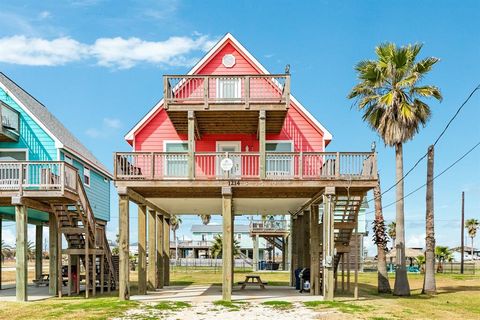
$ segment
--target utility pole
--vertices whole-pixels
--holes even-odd
[[[460,273],[463,274],[464,272],[464,232],[465,228],[464,213],[464,193],[462,190],[462,195],[461,214],[461,264]]]

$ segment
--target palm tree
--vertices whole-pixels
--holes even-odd
[[[172,215],[170,219],[170,223],[171,229],[173,232],[175,244],[176,244],[175,249],[175,260],[178,260],[178,252],[177,241],[176,232],[179,228],[183,220],[176,215]]]
[[[476,237],[476,233],[477,231],[480,227],[480,221],[472,218],[465,221],[465,227],[471,239],[471,253],[472,259],[473,261],[474,251],[474,238]]]
[[[203,224],[206,225],[208,225],[211,220],[211,215],[199,215],[201,219]]]
[[[438,100],[442,99],[440,91],[437,87],[428,85],[420,86],[419,83],[438,61],[439,59],[431,57],[415,61],[423,45],[418,44],[399,47],[392,43],[385,43],[376,48],[377,60],[367,60],[359,62],[355,68],[360,82],[353,88],[348,97],[356,100],[357,107],[364,112],[363,118],[373,130],[378,133],[386,145],[395,147],[396,163],[396,227],[397,253],[394,295],[411,295],[407,275],[405,255],[404,206],[403,159],[403,144],[414,137],[419,130],[421,126],[425,126],[431,115],[430,107],[421,99],[433,97]]]
[[[424,267],[426,262],[426,259],[424,255],[420,255],[415,258],[415,259],[418,265],[421,272],[424,273],[425,269]]]
[[[33,242],[32,241],[28,241],[27,244],[27,259],[29,260],[33,260],[35,257],[35,246]]]
[[[222,255],[223,241],[223,240],[222,236],[218,234],[214,238],[214,240],[211,247],[210,246],[211,254],[215,257],[213,258],[217,259],[217,257]],[[240,254],[240,245],[238,241],[239,240],[234,239],[233,244],[233,256],[236,256]]]
[[[397,222],[393,221],[386,227],[388,228],[387,231],[388,236],[392,239],[392,250],[395,246],[396,232],[396,223]]]
[[[5,242],[3,239],[1,242],[1,260],[4,261],[4,259],[9,259],[14,257],[15,253],[15,252],[14,248],[6,243]]]
[[[448,247],[444,246],[439,246],[435,247],[435,255],[439,263],[437,268],[437,272],[443,272],[443,262],[447,261],[451,261],[453,258],[452,252]]]
[[[377,185],[374,189],[375,209],[375,219],[373,222],[373,241],[377,246],[377,250],[378,288],[378,293],[391,293],[391,289],[390,284],[388,278],[388,274],[386,260],[386,256],[388,240],[386,233],[386,229],[383,216],[382,209],[380,182],[378,178]]]

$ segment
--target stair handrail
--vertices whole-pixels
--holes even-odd
[[[106,258],[108,263],[110,272],[115,282],[119,281],[118,280],[116,277],[116,273],[113,264],[112,256],[108,241],[107,237],[106,236],[106,232],[103,232],[103,239],[105,255]]]
[[[77,171],[77,192],[79,196],[79,199],[82,204],[84,208],[84,214],[86,215],[88,226],[89,232],[93,233],[92,234],[92,239],[88,238],[89,242],[90,240],[94,241],[90,243],[93,245],[91,246],[96,247],[96,240],[95,242],[96,234],[96,228],[95,219],[93,215],[93,211],[90,205],[86,191],[83,185],[83,183]]]

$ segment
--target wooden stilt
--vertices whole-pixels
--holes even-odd
[[[27,207],[23,205],[16,205],[15,208],[16,232],[16,301],[28,301],[27,289],[28,275],[27,246],[28,241],[27,234]]]
[[[58,240],[58,228],[57,219],[55,214],[49,214],[49,277],[52,281],[49,281],[49,295],[56,295],[58,291],[57,285],[58,283],[56,280],[58,276],[58,269],[57,258],[58,252],[57,248]]]
[[[359,256],[358,236],[358,227],[356,223],[356,225],[354,234],[355,240],[355,267],[354,282],[355,280],[354,287],[354,298],[357,299],[358,299],[358,282]]]
[[[310,214],[309,210],[304,212],[303,221],[302,232],[304,233],[303,240],[302,248],[303,256],[304,267],[306,268],[310,268],[310,260],[311,262],[310,253]]]
[[[298,218],[294,218],[296,219],[291,219],[291,236],[290,234],[291,241],[290,248],[291,246],[290,265],[291,263],[290,270],[290,286],[295,286],[295,280],[296,282],[295,275],[295,271],[298,267],[298,251],[299,253],[298,244]]]
[[[163,266],[164,274],[164,286],[169,286],[170,284],[170,220],[168,219],[164,219],[164,223],[163,224],[164,228],[163,233],[163,250],[164,262]]]
[[[310,209],[310,272],[310,282],[311,286],[310,293],[312,295],[320,295],[320,253],[319,218],[319,214],[318,205],[312,205]]]
[[[257,235],[253,235],[253,267],[253,271],[258,271],[258,265],[259,259],[258,261],[259,247],[259,236]]]
[[[147,238],[146,233],[147,211],[147,207],[144,205],[138,205],[138,269],[138,295],[145,295],[147,290],[146,252],[146,244]]]
[[[85,226],[86,230],[85,237],[85,256],[84,254],[85,260],[84,266],[85,268],[85,298],[89,298],[90,292],[90,267],[89,246],[89,239],[88,233],[89,235],[88,228],[88,222]]]
[[[333,198],[335,194],[335,188],[327,188],[323,197],[324,208],[323,221],[323,257],[324,262],[323,269],[323,290],[324,300],[328,301],[332,301],[334,297],[334,261],[335,257],[334,240],[334,211]]]
[[[350,252],[346,253],[347,255],[347,265],[346,263],[347,271],[347,292],[350,292],[350,266],[351,268],[350,259]]]
[[[35,249],[35,279],[40,279],[42,275],[43,252],[43,225],[36,225]]]
[[[345,290],[345,253],[342,253],[341,258],[341,271],[342,291],[343,293]]]
[[[128,196],[124,195],[119,195],[119,300],[127,300],[130,298],[129,275],[129,200]]]
[[[104,268],[105,256],[103,253],[100,257],[100,293],[103,294],[104,292],[104,284],[105,286],[104,278],[104,274],[105,270]]]
[[[157,260],[156,255],[156,211],[149,209],[148,212],[148,261],[147,288],[153,291],[156,287],[156,264]]]
[[[157,235],[156,239],[157,259],[157,281],[156,288],[160,289],[163,288],[164,284],[164,263],[163,240],[163,227],[164,229],[163,222],[163,216],[159,214],[156,217],[157,222],[156,220]]]
[[[57,261],[58,263],[58,277],[57,279],[58,283],[57,287],[58,289],[58,297],[61,298],[63,294],[63,290],[62,292],[63,286],[63,271],[62,267],[63,263],[62,258],[62,241],[61,224],[60,226],[61,221],[57,219],[58,227],[57,225],[58,235],[58,239],[57,237],[58,243],[57,247],[58,251],[58,254],[57,252],[58,257]]]
[[[222,260],[223,267],[222,296],[223,300],[227,301],[231,301],[232,287],[232,282],[233,276],[232,272],[233,258],[233,248],[232,244],[233,240],[232,211],[232,195],[231,188],[227,187],[222,187],[222,206],[223,228],[223,237]]]
[[[67,256],[68,259],[67,272],[68,281],[67,279],[67,295],[70,296],[71,296],[72,282],[72,257],[69,253]]]
[[[75,288],[76,286],[76,294],[79,295],[80,293],[80,256],[77,256],[76,261],[76,283]]]
[[[96,254],[92,254],[92,295],[93,297],[96,296],[96,291],[97,269],[97,256]]]

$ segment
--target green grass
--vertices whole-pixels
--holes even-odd
[[[309,301],[303,303],[306,307],[314,309],[318,309],[333,308],[339,311],[344,313],[348,313],[352,314],[353,313],[364,312],[369,311],[370,307],[363,306],[339,301]]]
[[[231,311],[238,311],[243,307],[247,306],[249,304],[248,302],[240,301],[232,301],[218,300],[213,302],[213,305],[218,307],[222,307],[230,310]]]
[[[275,300],[271,301],[263,302],[262,305],[270,307],[276,309],[286,310],[292,308],[292,303],[287,301],[284,301]]]
[[[177,311],[183,309],[192,307],[191,306],[191,304],[185,302],[179,301],[163,301],[153,306],[154,309],[166,311]]]

